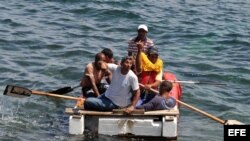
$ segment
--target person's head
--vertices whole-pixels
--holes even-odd
[[[159,91],[160,95],[161,95],[167,92],[168,93],[171,91],[173,86],[171,82],[169,81],[162,81],[160,85]]]
[[[127,56],[123,58],[122,59],[120,65],[121,63],[121,69],[124,71],[129,71],[131,68],[133,64],[133,57],[131,56]]]
[[[144,40],[145,39],[148,32],[148,27],[144,24],[142,24],[138,26],[137,30],[138,34],[138,38],[142,40]]]
[[[104,54],[106,58],[106,62],[109,63],[114,63],[113,54],[112,50],[108,48],[105,48],[100,52]]]
[[[95,56],[95,66],[97,69],[101,69],[101,62],[106,62],[106,58],[104,54],[102,53],[97,53]]]
[[[153,64],[156,63],[156,62],[158,58],[158,48],[154,47],[150,47],[148,50],[147,54],[148,58]]]

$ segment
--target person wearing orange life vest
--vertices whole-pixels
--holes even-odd
[[[147,103],[150,100],[156,95],[148,90],[151,88],[152,88],[157,90],[160,85],[162,80],[163,70],[163,63],[162,59],[158,56],[158,49],[155,47],[150,47],[146,55],[142,50],[143,46],[144,45],[140,42],[138,42],[137,46],[138,52],[136,56],[136,70],[139,82],[140,83],[144,85],[145,85],[145,89],[141,88],[141,98],[143,99],[143,103]]]

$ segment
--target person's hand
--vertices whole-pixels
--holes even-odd
[[[77,100],[76,106],[74,107],[81,108],[82,108],[84,104],[85,98],[81,97],[80,96]]]
[[[147,90],[150,90],[152,86],[149,84],[148,84],[143,87]]]
[[[134,110],[134,106],[132,105],[130,106],[128,106],[125,110],[126,113],[129,114]]]
[[[108,68],[107,64],[103,61],[98,61],[98,63],[100,67],[100,69],[104,71],[108,69]]]
[[[136,43],[138,51],[141,51],[143,48],[143,41],[140,41]]]

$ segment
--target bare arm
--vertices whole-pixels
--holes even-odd
[[[108,84],[112,83],[111,82],[112,76],[112,72],[111,74],[110,70],[107,70],[105,76],[105,78]]]
[[[153,83],[149,84],[147,84],[145,85],[145,89],[149,90],[149,89],[153,87],[156,88],[160,86],[161,81],[157,80]]]
[[[142,71],[141,60],[141,54],[143,47],[143,43],[142,42],[138,42],[137,47],[138,51],[136,57],[136,72],[140,73]]]
[[[161,70],[162,71],[158,72],[155,79],[156,79],[154,83],[147,84],[145,85],[145,89],[149,89],[148,90],[153,87],[154,88],[156,88],[160,86],[162,79],[163,71]]]
[[[93,71],[92,69],[92,74],[90,71],[89,76],[91,83],[92,88],[94,92],[97,97],[100,96],[99,90],[98,89],[96,85],[95,79],[94,76]],[[107,63],[103,62],[104,61],[99,61],[100,64],[101,62],[101,70],[105,72],[109,70],[107,70],[108,66]]]
[[[88,74],[85,75],[88,76],[90,80],[92,89],[93,89],[94,93],[97,97],[100,95],[99,91],[96,85],[94,75]]]
[[[133,91],[133,97],[130,105],[126,108],[125,112],[127,113],[131,113],[134,109],[136,104],[138,101],[140,97],[140,89],[136,89],[138,90]]]
[[[93,71],[93,67],[87,65],[87,67],[85,69],[83,79],[82,78],[81,85],[82,87],[90,85],[93,90],[95,95],[97,96],[101,95],[100,94],[96,85],[94,76]]]
[[[83,76],[81,80],[80,85],[82,87],[88,86],[88,82],[90,81],[88,77],[85,76],[87,75],[85,75],[87,70],[87,66],[84,71]]]

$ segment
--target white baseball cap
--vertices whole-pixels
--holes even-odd
[[[138,26],[138,30],[142,29],[146,31],[147,33],[148,31],[148,27],[144,24],[142,24]]]

